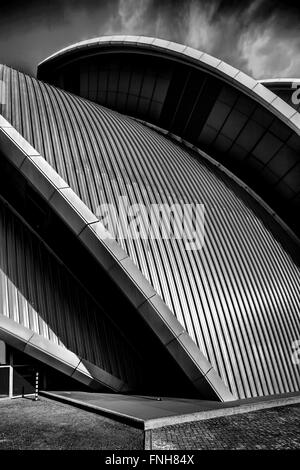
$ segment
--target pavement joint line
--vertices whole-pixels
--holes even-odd
[[[144,428],[145,421],[139,418],[129,415],[115,411],[109,410],[109,409],[87,403],[83,401],[74,399],[50,392],[40,391],[40,395],[50,399],[52,398],[58,401],[68,404],[72,404],[81,408],[82,409],[100,414],[109,418],[117,420],[138,428],[143,430]]]
[[[152,431],[151,429],[149,430],[145,430],[144,435],[144,450],[152,450]]]
[[[225,416],[229,416],[257,411],[264,409],[296,404],[300,403],[300,394],[292,396],[267,399],[262,398],[262,400],[244,404],[239,401],[233,406],[211,408],[206,410],[198,411],[190,413],[184,413],[177,415],[161,417],[162,418],[143,419],[117,411],[88,403],[83,400],[79,400],[51,392],[41,391],[40,395],[60,401],[64,403],[74,405],[91,412],[101,414],[111,419],[123,422],[134,427],[148,431],[168,426],[207,420]],[[145,438],[145,446],[146,444],[146,436]]]

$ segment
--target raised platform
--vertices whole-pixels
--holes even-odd
[[[141,429],[147,430],[159,428],[165,426],[208,419],[223,416],[249,412],[263,409],[300,403],[300,393],[291,393],[287,394],[221,403],[220,402],[191,399],[167,397],[151,397],[131,395],[96,393],[71,391],[54,391],[52,392],[41,392],[41,395],[79,407],[88,411],[95,412],[120,421]]]

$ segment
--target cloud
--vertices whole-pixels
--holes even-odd
[[[296,77],[300,77],[300,38],[298,28],[294,28],[292,24],[286,27],[281,24],[277,17],[274,15],[269,18],[268,22],[261,25],[255,30],[249,31],[243,34],[240,41],[241,45],[241,56],[245,58],[248,72],[257,78]]]
[[[257,78],[292,76],[300,76],[300,37],[299,32],[300,8],[295,8],[290,0],[246,0],[242,2],[237,0],[228,1],[220,0],[99,0],[60,0],[23,2],[12,0],[1,5],[0,28],[0,60],[34,74],[38,62],[60,48],[81,40],[107,34],[126,34],[154,36],[189,45],[214,55]]]
[[[176,2],[159,2],[151,0],[119,0],[116,12],[104,29],[104,34],[140,34],[154,36],[167,39],[186,44],[209,53],[243,70],[256,78],[263,78],[289,76],[293,75],[300,76],[300,36],[298,30],[299,12],[288,8],[284,10],[281,2],[262,0],[239,2],[225,2],[220,0],[208,1],[195,0]],[[284,5],[289,6],[288,0]]]
[[[152,2],[151,0],[119,0],[115,12],[103,28],[103,24],[99,29],[99,34],[111,35],[112,34],[138,34],[136,33],[139,29],[143,30],[145,21],[148,17]]]

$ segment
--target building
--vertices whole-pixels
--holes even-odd
[[[300,336],[299,206],[300,202],[300,114],[265,86],[220,60],[185,46],[148,37],[112,36],[81,42],[60,51],[39,64],[37,80],[5,66],[0,67],[0,79],[5,83],[6,99],[1,107],[0,160],[1,197],[0,336],[2,343],[2,364],[6,363],[4,387],[8,388],[8,374],[15,374],[16,394],[30,386],[32,371],[40,369],[44,387],[82,387],[128,393],[192,396],[223,401],[299,391],[300,385],[299,363],[293,358]],[[103,203],[117,205],[120,196],[125,196],[130,204],[143,204],[147,209],[153,204],[203,204],[205,208],[205,234],[203,249],[188,251],[182,239],[110,239],[96,214]]]

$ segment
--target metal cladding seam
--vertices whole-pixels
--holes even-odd
[[[201,251],[187,251],[182,240],[119,240],[120,243],[173,312],[234,394],[241,398],[296,391],[300,388],[299,366],[292,363],[292,342],[300,338],[300,269],[277,233],[276,222],[270,224],[263,208],[258,209],[256,201],[224,173],[220,172],[206,161],[132,119],[60,90],[6,67],[1,67],[0,76],[5,82],[8,95],[2,114],[46,159],[90,208],[96,214],[100,203],[112,203],[117,206],[119,195],[126,195],[130,204],[143,203],[148,207],[153,203],[196,203],[205,205],[205,245]]]

